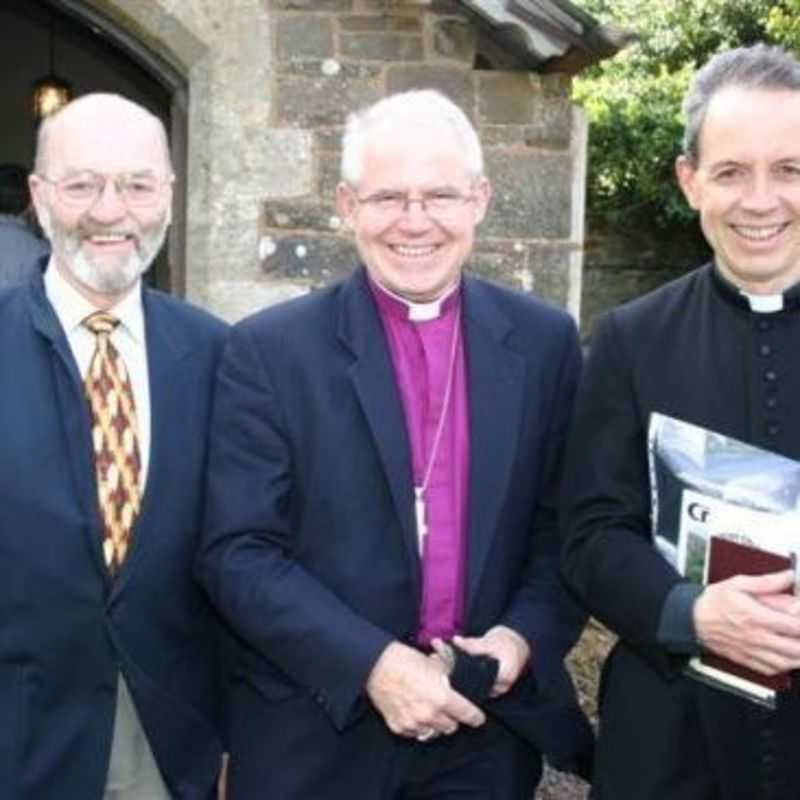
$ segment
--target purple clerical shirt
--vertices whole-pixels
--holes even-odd
[[[447,639],[462,631],[464,607],[469,456],[468,396],[460,309],[462,304],[460,288],[442,301],[437,315],[429,319],[412,319],[418,310],[370,282],[386,335],[397,384],[400,392],[412,457],[414,486],[421,486],[429,463],[443,408],[453,357],[452,384],[441,436],[433,460],[430,477],[425,493],[427,531],[422,552],[422,600],[417,641],[426,646],[435,636]],[[453,336],[457,337],[453,351]]]

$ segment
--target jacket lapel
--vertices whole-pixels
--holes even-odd
[[[470,476],[468,537],[467,615],[475,598],[481,576],[495,535],[502,506],[507,496],[507,488],[515,455],[522,412],[522,387],[525,368],[523,358],[508,347],[505,341],[512,329],[510,321],[494,303],[481,284],[467,277],[464,281],[465,339],[468,372],[470,423]]]
[[[36,276],[30,286],[30,310],[33,327],[51,348],[53,383],[73,484],[75,488],[74,496],[89,524],[85,527],[89,540],[88,544],[101,573],[109,580],[102,550],[101,524],[97,504],[97,495],[91,439],[91,428],[89,407],[84,394],[82,380],[69,343],[55,313],[46,296],[41,276]]]
[[[349,371],[349,376],[367,421],[384,469],[404,538],[410,570],[417,597],[420,590],[419,562],[415,524],[413,518],[413,491],[411,473],[410,450],[403,411],[392,364],[379,316],[362,267],[343,285],[339,310],[338,337],[355,357]]]
[[[181,374],[192,346],[178,326],[170,326],[168,316],[149,291],[143,291],[151,423],[150,438],[150,455],[146,483],[139,514],[132,533],[131,548],[113,585],[112,601],[125,588],[138,563],[147,556],[148,543],[147,531],[157,530],[151,519],[163,505],[160,495],[165,482],[163,477],[169,463],[169,447],[175,445],[174,436],[170,435],[169,425],[181,415],[182,391],[192,391],[192,376]]]

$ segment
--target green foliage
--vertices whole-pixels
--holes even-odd
[[[591,218],[613,225],[625,224],[661,229],[685,226],[695,217],[687,207],[674,178],[674,160],[679,153],[682,133],[681,101],[693,71],[716,52],[731,47],[765,41],[800,50],[800,0],[590,0],[583,0],[582,7],[598,19],[638,33],[640,41],[575,79],[574,96],[585,108],[590,122],[588,192],[588,207]]]
[[[680,149],[682,128],[680,104],[691,71],[686,68],[671,74],[663,67],[658,75],[630,74],[602,74],[592,80],[580,80],[575,87],[575,99],[584,105],[591,122],[589,152],[589,209],[591,216],[602,218],[611,225],[641,223],[651,227],[661,228],[693,219],[693,213],[687,208],[674,178],[674,160]]]
[[[770,10],[767,21],[767,28],[769,33],[776,41],[781,43],[788,48],[796,52],[800,52],[800,0],[784,0]]]

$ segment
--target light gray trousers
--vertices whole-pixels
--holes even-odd
[[[111,754],[104,800],[170,800],[170,796],[163,781],[125,681],[120,672],[118,683],[118,693]]]

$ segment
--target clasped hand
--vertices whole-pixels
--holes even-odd
[[[454,733],[461,724],[478,727],[485,722],[485,715],[480,709],[450,687],[445,664],[434,654],[427,656],[404,644],[393,642],[382,653],[369,676],[366,686],[368,696],[392,732],[401,736],[429,738],[433,735]]]
[[[795,578],[791,570],[759,576],[738,576],[707,586],[694,604],[693,615],[697,637],[704,648],[765,675],[771,675],[800,668],[800,598],[787,593],[792,587]]]
[[[399,736],[416,737],[423,740],[439,734],[448,735],[454,733],[460,725],[479,727],[487,720],[482,710],[449,685],[447,659],[440,655],[441,643],[434,639],[432,655],[425,655],[404,644],[393,642],[384,650],[372,670],[366,684],[367,694],[391,731]],[[491,696],[499,696],[509,690],[522,672],[530,655],[529,647],[520,635],[505,626],[496,626],[481,637],[454,637],[454,643],[469,653],[491,655],[499,661],[498,675]]]

